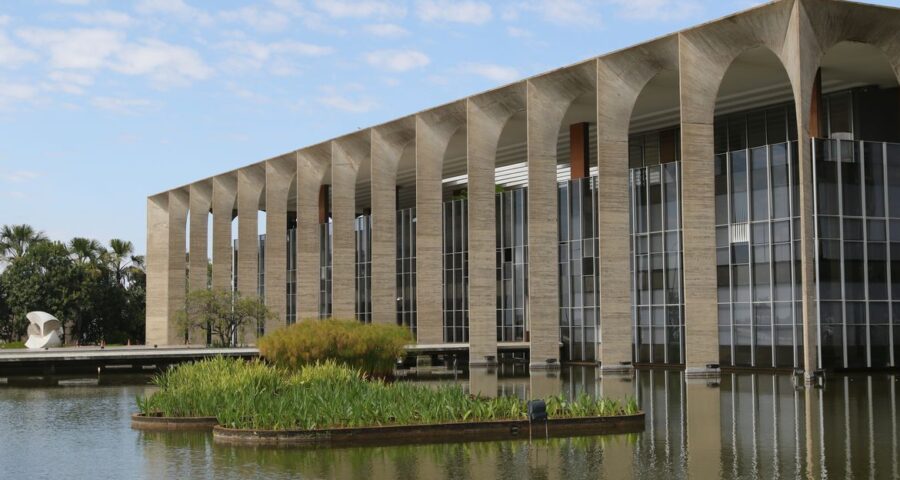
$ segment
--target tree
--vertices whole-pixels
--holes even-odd
[[[24,255],[27,250],[33,245],[42,242],[47,241],[47,237],[42,232],[36,231],[29,225],[24,224],[20,225],[4,225],[0,230],[0,259],[9,262]]]
[[[110,268],[114,271],[117,282],[121,284],[127,280],[127,272],[138,260],[142,265],[143,261],[143,257],[138,257],[134,256],[134,247],[132,242],[115,238],[110,240],[110,248],[106,253],[106,260]]]
[[[69,244],[69,251],[72,255],[75,261],[81,264],[96,266],[104,256],[106,252],[105,248],[97,240],[80,237],[74,237]]]
[[[241,297],[239,293],[221,289],[203,289],[191,291],[187,294],[184,308],[177,313],[178,325],[185,334],[191,329],[207,331],[214,340],[214,344],[221,346],[233,346],[242,342],[245,328],[249,326],[253,328],[274,315],[258,297]]]
[[[47,312],[63,321],[72,318],[78,305],[78,290],[84,278],[82,273],[70,259],[66,248],[62,243],[45,241],[32,244],[25,253],[13,261],[0,277],[0,283],[6,297],[9,313],[0,326],[0,335],[11,341],[20,339],[25,333],[27,322],[25,315],[30,311],[39,310]]]

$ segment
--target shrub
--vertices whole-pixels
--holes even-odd
[[[391,373],[397,358],[403,354],[404,348],[412,339],[408,329],[396,325],[366,324],[353,320],[306,320],[268,334],[258,340],[260,355],[277,366],[289,369],[295,369],[327,360],[332,360],[371,374],[386,375]]]

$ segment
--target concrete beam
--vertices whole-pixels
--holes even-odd
[[[265,168],[261,165],[254,165],[237,171],[238,240],[237,261],[237,291],[244,297],[259,297],[259,262],[258,213],[260,209],[260,201],[265,185]],[[244,341],[254,343],[257,335],[257,325],[249,325],[245,331]]]
[[[417,341],[424,344],[441,343],[445,340],[443,333],[443,226],[442,213],[443,197],[442,190],[443,160],[451,138],[461,128],[465,128],[466,116],[466,103],[461,101],[416,115],[416,136],[415,140],[416,156],[416,259]]]
[[[333,234],[332,243],[333,251],[332,282],[333,292],[332,296],[333,314],[335,318],[347,319],[355,318],[356,287],[355,282],[355,260],[356,256],[354,230],[356,185],[357,173],[364,162],[369,162],[370,150],[370,130],[364,130],[332,141],[332,222]]]
[[[504,126],[512,115],[525,109],[526,83],[520,82],[506,88],[468,99],[466,107],[468,190],[469,320],[470,365],[478,366],[495,363],[497,354],[496,285],[496,267],[495,167],[498,142]]]
[[[208,289],[209,284],[208,259],[208,228],[212,197],[212,181],[202,181],[190,185],[189,190],[190,199],[189,214],[189,279],[188,291]],[[206,334],[202,329],[196,328],[188,332],[189,343],[201,345],[206,343]]]
[[[268,334],[286,325],[287,241],[288,196],[296,176],[297,161],[295,152],[267,161],[265,165],[266,243],[264,263],[265,291],[265,303],[275,313],[276,318],[267,321],[264,331]]]
[[[596,91],[596,62],[591,61],[527,81],[527,128],[528,198],[527,218],[528,222],[528,323],[530,334],[530,368],[559,368],[559,316],[559,273],[557,185],[556,171],[558,139],[564,117],[573,101],[582,95]]]
[[[399,162],[405,148],[415,141],[415,117],[411,116],[371,129],[370,154],[371,158],[372,256],[372,323],[397,324],[397,300],[396,253],[397,249],[396,228],[397,203],[396,198],[396,179]]]
[[[669,36],[631,50],[600,58],[597,64],[598,142],[598,213],[600,264],[600,309],[601,343],[598,358],[604,371],[627,370],[633,361],[633,335],[630,281],[622,281],[630,278],[630,228],[628,186],[629,182],[628,147],[629,125],[635,103],[646,86],[659,72],[678,69],[678,44],[676,36]]]
[[[230,173],[212,178],[212,185],[213,239],[212,244],[213,251],[212,266],[212,288],[217,289],[232,291],[233,248],[232,243],[232,222],[236,206],[237,184],[236,174]]]
[[[325,143],[301,150],[297,154],[297,279],[297,320],[312,319],[319,317],[319,300],[321,265],[320,259],[319,224],[319,191],[331,169],[331,143]]]

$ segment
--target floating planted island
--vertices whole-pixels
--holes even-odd
[[[545,399],[549,421],[528,425],[526,403],[516,397],[488,397],[468,395],[460,385],[428,386],[403,381],[392,382],[370,377],[361,371],[330,360],[291,368],[276,366],[261,360],[245,360],[221,357],[178,366],[159,375],[155,381],[160,390],[138,399],[139,414],[135,417],[175,425],[178,419],[215,417],[217,425],[213,429],[214,440],[223,443],[254,445],[341,446],[345,445],[423,443],[529,438],[529,427],[535,437],[634,433],[644,430],[644,417],[633,399],[625,402],[582,395],[572,401],[558,395]],[[134,428],[145,428],[139,421],[133,421]]]

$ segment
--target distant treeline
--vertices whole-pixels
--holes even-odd
[[[0,262],[4,268],[0,276],[0,341],[14,342],[25,338],[28,324],[26,314],[31,311],[44,311],[57,317],[63,324],[63,339],[66,344],[127,343],[143,343],[146,281],[143,256],[135,256],[132,242],[113,238],[107,247],[94,239],[76,237],[66,243],[51,240],[28,225],[5,225],[0,230]]]

